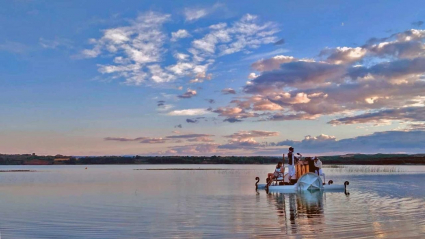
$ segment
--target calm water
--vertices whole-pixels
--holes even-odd
[[[38,172],[22,173],[0,173],[0,226],[1,238],[162,238],[192,238],[207,237],[226,238],[275,237],[291,235],[295,238],[319,237],[370,238],[425,238],[425,166],[391,166],[387,167],[371,166],[351,166],[325,169],[328,178],[339,184],[350,180],[349,195],[341,193],[268,194],[264,191],[255,191],[254,178],[259,175],[264,183],[266,172],[274,170],[272,165],[137,165],[99,166],[89,165],[86,171],[84,166],[0,166],[0,170],[31,169]],[[162,171],[132,170],[145,168],[218,168],[231,170],[197,171]]]

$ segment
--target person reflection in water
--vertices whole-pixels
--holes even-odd
[[[286,231],[286,234],[296,234],[302,231],[307,231],[315,233],[323,231],[321,226],[324,222],[323,191],[315,191],[311,192],[307,191],[302,193],[292,194],[288,194],[274,193],[269,196],[274,199],[270,203],[274,204],[278,218],[278,223],[281,225],[282,229]]]

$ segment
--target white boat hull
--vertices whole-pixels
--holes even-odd
[[[278,192],[283,192],[294,193],[301,190],[299,189],[297,184],[293,184],[295,185],[283,185],[269,186],[269,191]],[[333,184],[331,185],[323,185],[323,191],[340,191],[342,192],[347,188],[343,185]],[[257,187],[259,189],[266,189],[266,184],[258,184]]]
[[[256,187],[260,189],[264,188],[272,192],[281,192],[285,193],[285,192],[289,193],[293,192],[294,193],[298,191],[308,191],[306,190],[313,191],[345,191],[348,184],[349,186],[349,182],[347,181],[342,185],[334,184],[331,179],[328,184],[324,184],[321,179],[317,174],[311,173],[305,173],[300,177],[294,185],[273,185],[268,186],[268,188],[266,184],[258,184],[259,180],[259,177],[256,178],[257,182]]]

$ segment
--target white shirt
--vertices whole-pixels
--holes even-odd
[[[316,163],[316,160],[314,163],[315,167],[320,168],[322,167],[322,163],[319,158]]]

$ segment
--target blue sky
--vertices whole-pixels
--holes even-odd
[[[0,153],[23,153],[84,155],[133,154],[156,155],[278,155],[291,145],[296,145],[298,151],[314,154],[397,152],[422,153],[424,140],[425,58],[424,3],[420,1],[295,1],[244,1],[243,5],[236,1],[32,1],[2,1],[0,12],[0,110]]]

